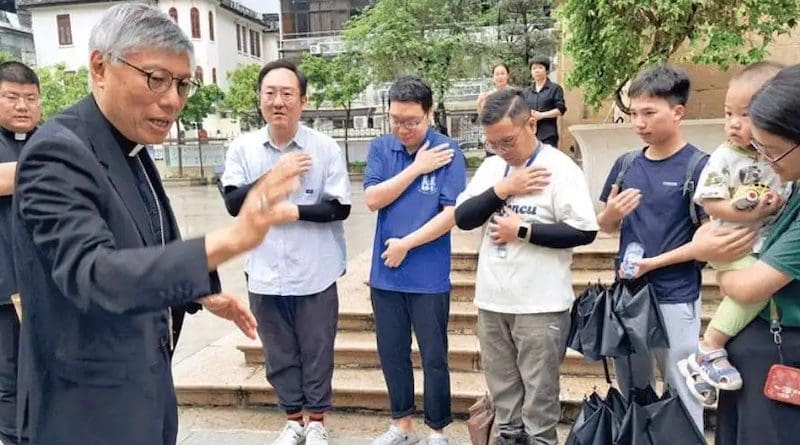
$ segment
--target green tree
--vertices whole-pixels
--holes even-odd
[[[550,16],[550,12],[553,8],[553,0],[500,0],[485,16],[483,23],[494,26],[496,31],[496,41],[491,45],[492,63],[502,62],[507,64],[511,71],[512,83],[522,86],[530,82],[530,71],[528,67],[529,62],[535,55],[553,56],[556,52],[559,39],[554,26],[554,21]]]
[[[349,167],[349,149],[348,130],[351,117],[352,103],[356,96],[366,89],[369,83],[368,78],[364,75],[362,63],[354,53],[342,53],[331,59],[306,54],[302,63],[302,69],[312,87],[311,100],[318,109],[322,103],[327,102],[336,107],[344,108],[346,122],[344,131],[345,151],[346,163]]]
[[[263,121],[258,108],[258,91],[257,81],[261,66],[257,64],[239,65],[237,68],[227,73],[228,85],[228,89],[225,95],[222,105],[227,110],[235,117],[241,120],[249,127],[255,127],[260,126]]]
[[[688,60],[696,63],[711,64],[725,70],[733,63],[745,64],[764,59],[768,53],[767,47],[777,35],[789,33],[795,25],[800,9],[800,1],[794,0],[564,0],[557,9],[566,37],[564,48],[574,63],[567,77],[567,85],[581,88],[586,103],[595,109],[608,97],[614,93],[618,106],[624,111],[628,111],[621,99],[622,87],[645,66],[667,61],[685,44],[687,51],[680,61]]]
[[[197,90],[187,101],[179,116],[179,120],[184,126],[195,125],[198,130],[198,146],[200,165],[200,173],[201,179],[204,178],[204,169],[202,155],[202,141],[199,135],[199,130],[202,129],[202,122],[206,117],[215,112],[225,96],[221,89],[215,84],[209,84],[205,85],[201,85]],[[182,165],[179,165],[179,169],[182,170]],[[180,127],[178,131],[180,134]]]
[[[0,63],[2,63],[8,61],[14,61],[18,59],[15,56],[8,52],[4,50],[0,50]]]
[[[65,64],[56,64],[58,65],[38,69],[37,74],[39,78],[40,84],[42,111],[43,119],[46,120],[70,106],[85,96],[89,93],[89,77],[87,67],[82,67],[75,71],[68,70]]]
[[[438,98],[440,110],[444,115],[443,100],[456,79],[475,77],[486,47],[480,41],[481,30],[477,19],[482,16],[484,2],[476,0],[381,0],[367,8],[348,23],[344,36],[348,51],[360,54],[364,63],[365,74],[378,81],[389,81],[403,74],[415,74],[427,79]]]

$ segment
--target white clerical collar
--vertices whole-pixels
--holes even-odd
[[[27,133],[14,133],[14,139],[17,141],[24,141],[27,139],[28,135]]]
[[[129,153],[129,157],[135,157],[142,148],[144,148],[144,145],[140,144],[137,144]]]

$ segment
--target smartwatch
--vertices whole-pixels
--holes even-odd
[[[519,229],[518,230],[517,236],[519,239],[526,240],[528,235],[529,229],[530,228],[526,225],[520,225]]]

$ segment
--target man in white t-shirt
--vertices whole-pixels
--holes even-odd
[[[574,299],[570,269],[573,247],[591,243],[598,229],[592,201],[582,171],[566,154],[536,139],[536,125],[521,91],[509,89],[492,94],[487,99],[480,119],[488,142],[498,155],[485,160],[466,189],[457,199],[456,222],[460,228],[470,230],[489,222],[480,247],[474,303],[479,307],[478,334],[488,387],[494,403],[499,434],[498,444],[557,444],[556,427],[560,416],[559,393],[559,366],[564,357],[570,322],[569,311]]]

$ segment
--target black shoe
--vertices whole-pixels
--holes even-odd
[[[520,433],[512,433],[514,434],[501,433],[496,445],[530,445],[529,436],[524,432]]]

